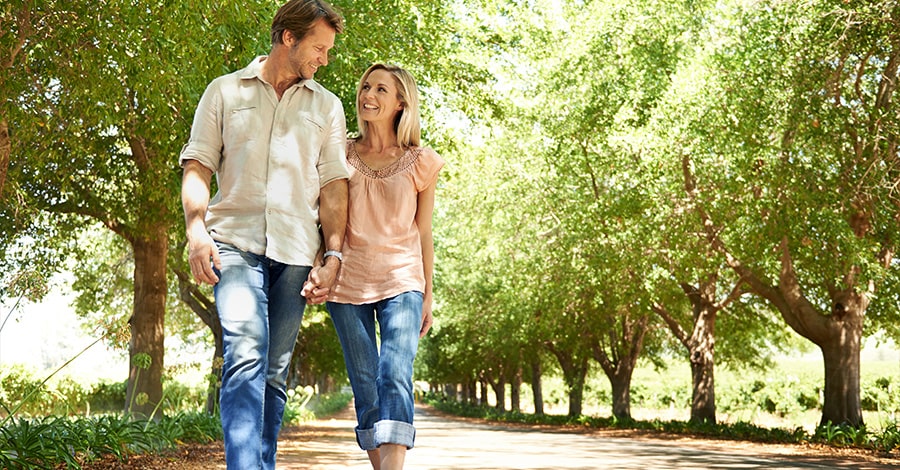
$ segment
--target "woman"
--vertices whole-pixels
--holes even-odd
[[[403,68],[376,63],[363,74],[357,90],[357,115],[360,136],[347,142],[347,160],[351,175],[349,181],[349,218],[342,251],[343,262],[327,303],[327,307],[340,340],[354,396],[358,423],[356,430],[358,445],[367,452],[375,470],[402,469],[407,449],[414,445],[412,372],[418,341],[432,326],[432,279],[434,260],[432,221],[436,183],[444,161],[432,149],[420,146],[420,123],[417,88],[413,77]],[[376,320],[380,331],[380,353],[376,340]]]

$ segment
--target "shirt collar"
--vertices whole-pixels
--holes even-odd
[[[264,81],[261,75],[262,69],[262,65],[267,56],[261,55],[254,58],[248,66],[241,72],[240,77],[242,79],[258,79]],[[305,79],[296,83],[291,87],[303,86],[311,90],[315,91],[315,83],[314,79]]]

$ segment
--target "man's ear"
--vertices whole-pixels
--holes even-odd
[[[290,31],[286,29],[282,31],[282,42],[287,46],[291,47],[296,40],[296,39],[292,32],[290,32]]]

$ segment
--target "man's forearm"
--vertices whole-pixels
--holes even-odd
[[[325,250],[341,251],[348,218],[348,183],[346,179],[338,179],[329,183],[320,189],[320,203],[319,214],[324,240]]]
[[[189,238],[193,230],[205,229],[205,217],[210,198],[210,185],[212,172],[196,161],[185,162],[181,193],[187,234]]]

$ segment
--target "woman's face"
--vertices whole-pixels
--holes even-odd
[[[393,123],[397,113],[404,108],[398,97],[398,91],[394,75],[380,68],[371,72],[363,83],[358,96],[357,111],[361,119],[367,122],[375,122],[384,120]]]

